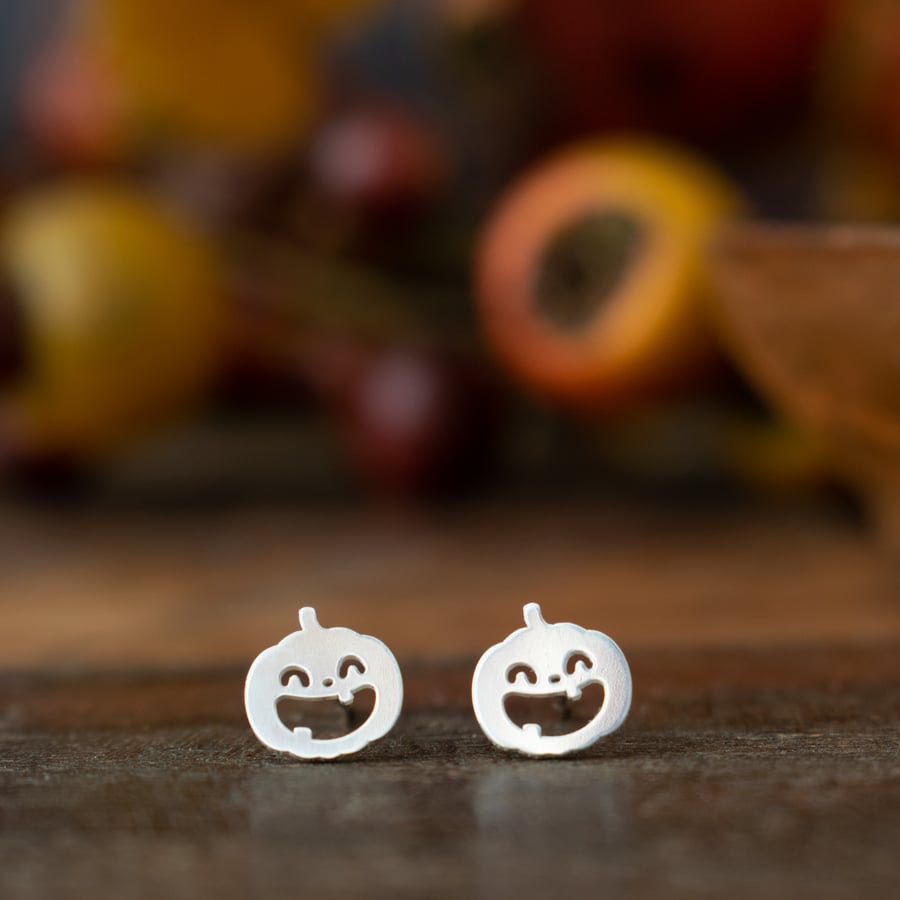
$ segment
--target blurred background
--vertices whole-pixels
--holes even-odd
[[[878,639],[900,631],[889,571],[900,542],[900,304],[900,240],[890,224],[900,216],[900,3],[890,0],[345,0],[6,0],[0,7],[0,587],[2,666],[204,664],[245,659],[294,625],[296,607],[316,604],[323,622],[372,631],[406,655],[471,655],[518,624],[520,603],[538,600],[551,620],[576,616],[633,643]]]

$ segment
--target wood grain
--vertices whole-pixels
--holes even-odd
[[[0,892],[3,898],[272,896],[349,897],[524,897],[566,892],[581,896],[839,898],[894,895],[900,871],[900,644],[890,643],[864,647],[695,651],[673,648],[632,654],[636,690],[633,714],[622,730],[575,759],[531,761],[492,749],[477,730],[466,698],[472,661],[407,667],[408,701],[396,731],[355,758],[333,763],[302,763],[275,755],[256,743],[241,715],[241,670],[162,674],[8,675],[2,678]]]
[[[550,620],[569,620],[604,629],[625,647],[771,644],[900,639],[900,604],[886,564],[870,535],[840,519],[800,510],[738,508],[695,510],[638,509],[607,504],[595,508],[560,506],[483,506],[408,515],[329,509],[251,509],[166,513],[101,510],[0,512],[0,667],[54,669],[199,667],[232,663],[248,664],[260,649],[296,627],[296,609],[304,604],[317,606],[322,624],[340,624],[382,637],[402,660],[472,657],[520,624],[522,604],[538,600]]]

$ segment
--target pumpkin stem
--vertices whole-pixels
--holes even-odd
[[[304,607],[299,610],[299,618],[301,630],[308,630],[320,628],[315,608],[309,607]]]
[[[533,628],[547,624],[543,618],[540,605],[536,603],[528,603],[523,608],[523,612],[526,625]]]

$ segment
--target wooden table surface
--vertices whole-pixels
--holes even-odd
[[[469,665],[412,667],[406,671],[409,700],[396,730],[356,758],[334,763],[300,763],[265,750],[250,734],[241,711],[242,672],[86,677],[6,677],[2,751],[3,828],[0,837],[0,891],[3,897],[235,897],[254,896],[353,897],[541,897],[565,889],[579,896],[805,898],[895,896],[900,871],[900,645],[861,649],[633,653],[636,703],[626,727],[579,757],[565,760],[527,760],[492,749],[481,735],[467,704]]]
[[[840,520],[803,513],[492,509],[415,520],[333,512],[270,511],[169,516],[113,513],[15,513],[0,522],[0,646],[7,669],[0,677],[0,897],[219,897],[295,895],[307,897],[542,897],[564,889],[582,896],[844,898],[895,894],[900,880],[900,603],[885,565],[868,536]],[[633,712],[621,731],[574,759],[529,761],[491,748],[474,722],[467,693],[478,652],[518,626],[524,601],[540,600],[550,620],[572,619],[613,633],[628,654],[636,682]],[[250,733],[242,712],[242,680],[248,660],[294,627],[296,606],[315,601],[323,622],[376,632],[395,648],[403,666],[407,700],[397,729],[354,759],[304,764],[269,752]]]
[[[541,602],[549,618],[591,624],[615,636],[623,646],[759,645],[900,639],[900,591],[872,535],[838,517],[802,509],[730,508],[710,509],[499,505],[457,508],[427,515],[332,509],[244,509],[154,513],[116,510],[0,512],[0,668],[191,667],[248,664],[260,649],[296,626],[297,608],[314,605],[323,624],[340,624],[380,636],[403,659],[475,657],[519,623],[524,602]]]

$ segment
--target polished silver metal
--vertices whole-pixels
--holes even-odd
[[[629,712],[632,693],[631,673],[625,657],[618,645],[605,634],[569,623],[547,624],[537,603],[529,603],[523,609],[526,626],[513,632],[503,642],[488,649],[479,660],[473,675],[472,698],[476,718],[487,737],[496,745],[532,756],[559,756],[587,748],[622,725]],[[512,696],[557,699],[563,704],[580,699],[583,691],[589,684],[602,684],[604,691],[603,702],[596,714],[585,725],[567,734],[543,735],[541,724],[529,723],[521,727],[508,716],[505,700]]]
[[[328,759],[357,752],[389,732],[396,722],[402,708],[403,690],[402,677],[396,659],[387,646],[376,638],[344,628],[324,628],[319,624],[314,608],[306,607],[299,610],[300,630],[289,634],[276,645],[263,650],[250,666],[245,683],[245,708],[251,728],[262,743],[271,748],[304,759]],[[374,707],[366,720],[354,727],[348,717],[348,733],[332,738],[314,738],[310,728],[303,726],[290,727],[282,722],[277,707],[279,700],[290,698],[313,701],[336,700],[348,708],[359,690],[373,690],[375,695]]]

